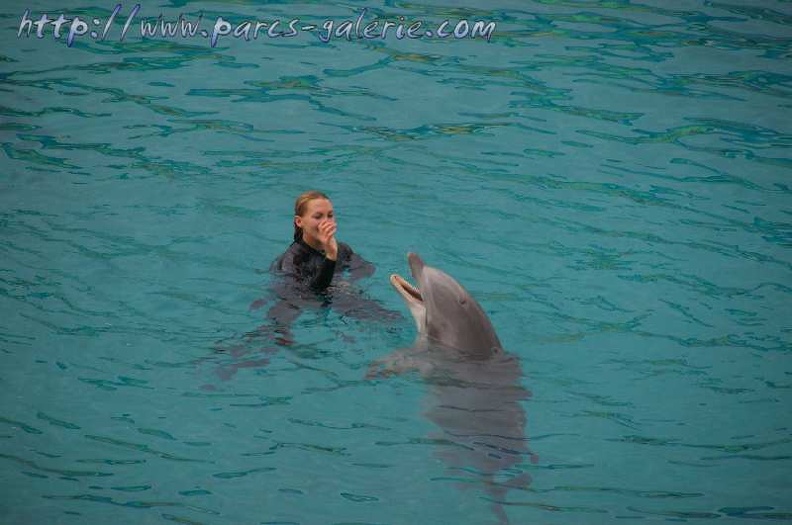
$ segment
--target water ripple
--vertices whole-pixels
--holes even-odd
[[[198,459],[185,457],[157,450],[145,444],[131,442],[109,437],[92,435],[86,435],[85,437],[90,440],[136,451],[151,455],[157,456],[163,459],[181,462],[214,463],[212,461],[204,459]]]
[[[38,464],[34,461],[7,454],[0,454],[0,459],[4,459],[37,471],[55,474],[69,478],[96,477],[106,477],[113,476],[113,473],[100,471],[76,470],[62,468],[46,467]]]

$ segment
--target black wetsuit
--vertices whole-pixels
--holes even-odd
[[[373,275],[375,267],[354,252],[349,245],[339,242],[337,261],[326,259],[324,253],[313,248],[300,239],[294,241],[285,252],[272,263],[270,270],[273,274],[270,301],[261,299],[254,302],[251,308],[258,308],[272,301],[266,316],[269,322],[246,334],[241,341],[233,341],[230,345],[224,342],[216,351],[245,355],[258,351],[268,354],[276,350],[268,343],[273,342],[278,346],[294,344],[290,325],[306,310],[322,310],[327,307],[331,308],[343,317],[361,320],[394,323],[403,320],[401,314],[383,307],[380,303],[367,297],[363,290],[355,286],[351,286],[349,282]],[[222,368],[224,376],[230,377],[239,368],[246,366],[260,366],[261,360],[243,360]]]
[[[338,241],[338,253],[336,261],[328,260],[324,253],[311,247],[301,239],[294,241],[286,251],[273,262],[270,268],[275,277],[272,289],[277,299],[275,304],[269,310],[267,316],[274,324],[276,333],[289,333],[291,323],[307,308],[331,307],[344,317],[372,320],[391,321],[402,319],[400,314],[385,308],[376,301],[366,298],[362,289],[348,285],[352,282],[373,275],[375,266],[355,253],[349,245]],[[344,278],[344,272],[348,272],[348,277]]]
[[[335,275],[349,270],[351,280],[357,280],[372,275],[374,271],[374,266],[355,253],[350,246],[338,241],[338,252],[336,261],[328,259],[323,252],[313,248],[300,239],[294,241],[286,251],[274,261],[271,267],[272,272],[285,278],[288,284],[298,289],[309,289],[314,292],[325,292],[331,284]]]

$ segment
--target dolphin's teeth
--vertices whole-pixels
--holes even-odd
[[[417,287],[416,287],[405,281],[404,284],[406,285],[405,288],[411,295],[420,301],[422,301],[423,300],[422,295]]]
[[[399,275],[393,275],[391,280],[393,285],[401,291],[405,293],[411,297],[421,302],[423,301],[422,295],[419,289],[407,281]]]

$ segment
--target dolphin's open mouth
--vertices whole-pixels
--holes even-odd
[[[423,298],[419,289],[411,284],[399,275],[394,274],[389,278],[392,285],[402,296],[408,303],[412,302],[423,303]]]

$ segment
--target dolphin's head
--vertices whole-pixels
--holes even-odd
[[[426,265],[416,253],[408,253],[408,261],[416,287],[400,276],[395,274],[390,277],[391,283],[404,300],[415,319],[419,334],[444,346],[456,349],[468,358],[487,358],[501,350],[501,345],[490,321],[478,303],[457,281],[443,271]]]

